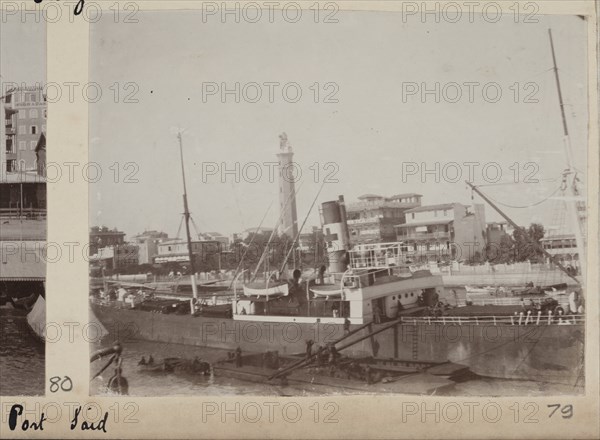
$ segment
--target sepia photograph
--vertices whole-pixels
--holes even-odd
[[[23,23],[17,16],[5,17],[3,13],[0,29],[0,317],[0,396],[43,395],[45,383],[45,345],[46,312],[45,295],[46,271],[46,135],[47,105],[44,87],[46,76],[46,23]]]
[[[90,339],[90,393],[94,395],[167,396],[330,396],[334,395],[509,396],[585,395],[585,371],[588,124],[588,23],[585,16],[485,10],[450,20],[406,10],[392,12],[332,9],[271,10],[233,7],[226,13],[219,9],[137,11],[135,24],[117,23],[109,13],[89,25],[89,81],[102,91],[89,99],[89,253],[89,314],[95,337]],[[22,240],[43,240],[44,182],[38,170],[45,146],[42,122],[30,121],[33,103],[23,109],[3,91],[2,228]],[[43,278],[33,266],[25,275],[6,275],[3,260],[2,273],[3,365],[21,362],[32,354],[14,355],[28,346],[43,361],[34,339],[10,327],[43,306]],[[22,52],[23,31],[11,33],[2,36],[2,82],[37,80],[19,77],[17,54],[5,69],[5,50]],[[27,72],[43,58],[37,45],[29,54]],[[2,367],[2,385],[23,379],[9,376]],[[25,297],[32,306],[16,310]]]

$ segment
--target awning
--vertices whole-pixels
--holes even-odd
[[[156,256],[154,260],[155,263],[178,262],[189,262],[189,257],[187,254],[177,255],[176,254],[172,255],[165,256],[165,255],[160,256]]]
[[[422,226],[437,225],[444,224],[448,224],[453,222],[453,220],[446,219],[442,219],[440,220],[434,220],[419,222],[409,223],[397,225],[394,227],[399,228],[405,228]]]

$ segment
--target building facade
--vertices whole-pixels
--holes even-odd
[[[183,264],[190,263],[187,241],[179,239],[174,239],[158,243],[158,254],[154,259],[154,263],[158,264],[165,263],[175,262]],[[214,263],[215,258],[218,261],[221,251],[221,243],[217,241],[198,241],[191,241],[192,252],[196,260],[195,263],[204,264]]]
[[[2,123],[4,127],[3,146],[2,144],[4,172],[37,172],[38,168],[37,162],[38,158],[37,150],[41,135],[46,132],[47,108],[47,102],[41,86],[25,86],[7,90],[3,98],[3,109],[4,117]]]
[[[577,245],[575,234],[554,234],[543,238],[539,241],[544,249],[565,267],[571,266],[580,271],[579,252]]]
[[[277,155],[279,170],[279,201],[281,220],[278,233],[281,235],[285,234],[294,240],[298,231],[296,202],[295,187],[295,172],[293,160],[293,150],[289,142],[286,134],[283,133],[279,136],[280,140],[280,151]]]
[[[167,233],[156,231],[146,231],[133,237],[132,242],[138,246],[138,258],[139,264],[154,264],[154,259],[159,253],[158,248],[158,244],[164,241],[168,241],[169,239]]]
[[[116,228],[110,229],[104,226],[99,227],[95,226],[91,228],[89,236],[89,254],[92,255],[98,254],[99,249],[125,244],[125,233],[117,230]]]
[[[414,261],[433,261],[456,260],[469,261],[484,255],[486,244],[486,229],[484,205],[478,204],[468,207],[459,203],[442,204],[417,207],[406,211],[406,222],[396,226],[397,240],[402,243],[402,251],[413,257]]]
[[[421,206],[421,194],[409,193],[407,194],[399,194],[389,197],[385,197],[373,194],[366,194],[358,197],[358,202],[346,204],[347,222],[350,238],[351,245],[360,244],[386,242],[396,242],[396,235],[395,226],[405,222],[405,212],[410,209]]]

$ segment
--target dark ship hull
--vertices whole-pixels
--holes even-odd
[[[365,356],[427,362],[453,362],[465,365],[478,375],[498,378],[530,380],[583,387],[584,339],[585,326],[580,321],[566,325],[549,324],[545,320],[527,325],[519,325],[453,321],[448,323],[428,322],[427,318],[407,319],[403,322],[375,324],[358,332],[350,341],[355,340],[388,326],[385,330],[345,348],[344,354],[350,356]],[[337,324],[302,322],[302,318],[283,317],[279,320],[248,320],[213,317],[155,313],[92,303],[92,310],[113,337],[124,341],[131,339],[233,350],[239,346],[243,351],[260,352],[276,350],[283,354],[296,354],[305,352],[307,340],[311,339],[321,346],[342,338],[346,331],[343,325]]]

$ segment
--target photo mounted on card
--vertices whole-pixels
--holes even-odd
[[[587,217],[588,71],[588,22],[582,16],[477,12],[458,20],[427,20],[416,10],[272,10],[240,8],[226,15],[220,7],[191,10],[138,11],[136,26],[125,26],[106,15],[90,25],[90,81],[110,86],[110,97],[89,106],[89,157],[105,174],[89,186],[90,319],[100,330],[92,344],[91,395],[171,396],[224,395],[298,396],[354,395],[519,396],[581,395],[585,392],[586,264]]]
[[[47,106],[45,90],[46,74],[46,23],[22,23],[18,16],[2,15],[0,34],[0,395],[25,396],[43,395],[45,383],[45,355],[46,309],[45,299],[46,267],[46,143]]]

